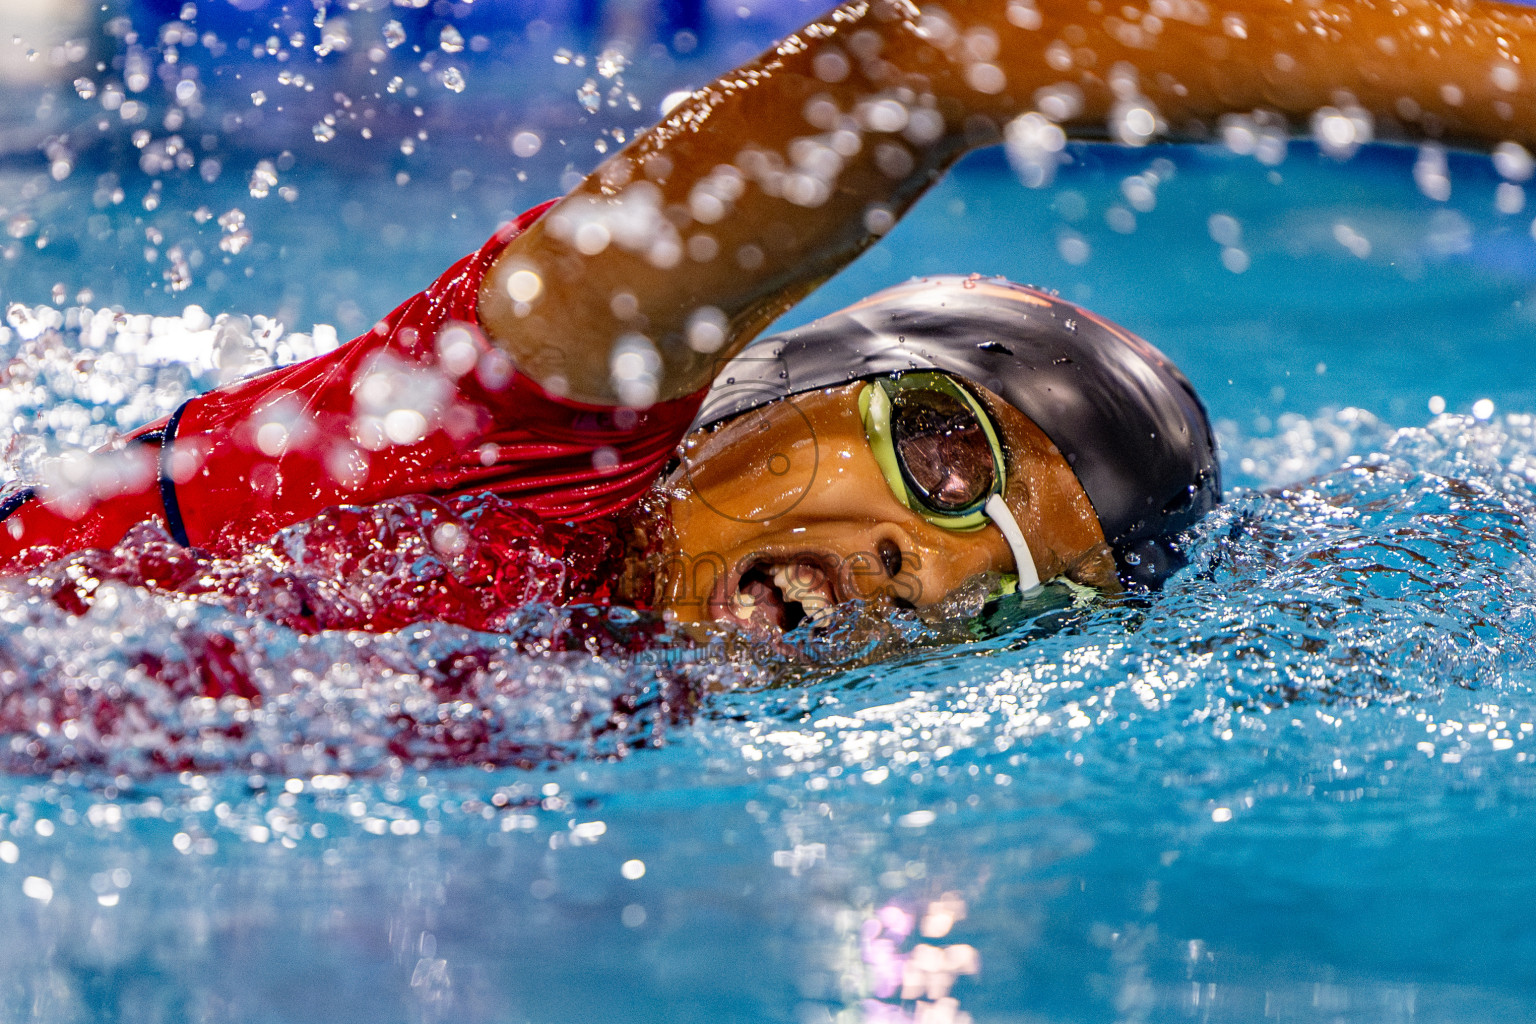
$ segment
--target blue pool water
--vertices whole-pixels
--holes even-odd
[[[638,657],[537,652],[537,615],[488,634],[430,623],[381,636],[294,633],[245,603],[174,599],[110,584],[76,617],[17,581],[0,588],[0,1017],[3,1021],[951,1021],[1478,1021],[1531,1019],[1536,1001],[1536,686],[1533,518],[1536,514],[1536,250],[1530,214],[1498,212],[1499,175],[1484,157],[1450,155],[1448,202],[1420,193],[1413,150],[1373,148],[1338,163],[1295,143],[1277,167],[1215,148],[1077,149],[1050,188],[1024,189],[996,152],[970,159],[884,242],[791,315],[798,322],[911,274],[979,270],[1051,286],[1142,333],[1185,367],[1217,420],[1231,499],[1199,529],[1193,564],[1158,599],[1067,610],[940,645],[912,621],[870,662],[854,640],[811,647],[822,665],[702,664],[667,646]],[[204,87],[185,132],[163,129],[168,100],[128,125],[77,90],[78,70],[9,81],[0,192],[7,232],[0,295],[7,307],[7,478],[35,471],[49,453],[146,421],[233,371],[360,329],[596,157],[596,129],[644,124],[666,91],[705,78],[782,27],[773,18],[722,20],[702,53],[653,55],[626,73],[638,102],[586,116],[576,99],[597,48],[573,30],[517,31],[469,10],[405,23],[410,42],[374,66],[355,59],[396,9],[369,4],[351,14],[352,58],[213,58],[202,43],[184,48]],[[270,696],[256,711],[177,695],[143,666],[197,661],[214,648],[233,654]],[[447,90],[409,46],[437,38],[446,19],[465,18],[465,90]],[[440,736],[462,716],[479,717],[503,768],[456,768]],[[100,60],[133,52],[98,28],[124,12],[154,36],[175,15],[147,5],[79,16]],[[313,126],[377,93],[374,140],[343,115],[336,138],[317,142]],[[191,168],[146,170],[139,161],[173,133],[196,152]],[[113,721],[56,712],[109,689],[128,712]],[[236,321],[220,343],[191,306],[284,323]],[[242,13],[210,2],[206,30],[238,38]],[[37,146],[63,132],[73,155],[59,180]],[[445,698],[443,664],[471,663],[466,689]],[[541,153],[516,158],[508,139],[536,127]],[[407,103],[370,80],[397,76],[421,91]],[[264,159],[279,179],[261,198],[249,186]],[[170,750],[194,770],[157,770],[153,752]],[[187,263],[187,288],[171,289],[172,247]],[[554,62],[560,46],[587,53],[588,68]],[[309,3],[293,29],[318,38]],[[298,68],[316,89],[278,80]]]

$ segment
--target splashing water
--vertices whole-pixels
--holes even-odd
[[[974,628],[852,609],[778,647],[689,640],[605,593],[621,537],[541,524],[496,499],[397,502],[329,513],[239,560],[209,560],[146,528],[115,550],[55,562],[0,585],[0,825],[0,1017],[20,1019],[569,1019],[999,1020],[1522,1019],[1535,987],[1528,860],[1536,732],[1531,515],[1536,458],[1528,359],[1530,154],[1507,144],[1489,162],[1431,146],[1403,154],[1365,144],[1377,130],[1340,96],[1301,145],[1265,110],[1211,126],[1224,148],[1161,150],[1159,113],[1122,72],[1109,131],[1139,148],[1129,155],[1067,144],[1060,128],[1082,100],[1062,83],[1007,133],[1015,174],[978,159],[901,224],[870,214],[886,240],[802,311],[806,319],[916,272],[999,271],[1054,286],[1150,337],[1188,370],[1217,417],[1231,501],[1196,531],[1190,567],[1159,598],[984,611]],[[496,222],[555,192],[653,109],[720,70],[683,59],[699,37],[680,31],[666,63],[594,40],[586,56],[477,22],[484,6],[409,2],[318,7],[237,47],[218,19],[251,5],[185,4],[178,26],[113,21],[102,54],[66,40],[19,64],[63,69],[55,97],[15,103],[40,158],[5,164],[1,418],[9,423],[4,478],[36,480],[65,449],[97,447],[223,380],[320,351],[351,335],[482,240]],[[789,155],[795,196],[815,204],[836,184],[836,137]],[[724,171],[697,195],[698,210],[728,216],[740,181]],[[1199,5],[1156,0],[1142,19],[1194,16]],[[922,135],[922,110],[868,109]],[[1020,0],[1008,20],[1032,32],[1041,16]],[[991,64],[978,57],[966,74],[990,88]],[[706,323],[687,342],[717,348]]]

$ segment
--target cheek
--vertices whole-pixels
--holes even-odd
[[[671,503],[672,542],[676,552],[694,560],[732,549],[740,544],[747,533],[752,532],[754,528],[728,516],[722,515],[700,499],[693,489],[684,485]]]

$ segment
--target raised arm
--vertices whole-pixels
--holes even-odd
[[[879,237],[964,151],[998,141],[1011,118],[1035,110],[1073,136],[1142,143],[1158,137],[1207,138],[1221,114],[1265,109],[1284,115],[1293,131],[1308,131],[1319,110],[1339,111],[1321,129],[1358,137],[1367,124],[1376,136],[1489,147],[1502,141],[1536,144],[1536,11],[1495,3],[1244,0],[1218,6],[1198,0],[1160,0],[1129,5],[1101,0],[956,0],[921,7],[899,0],[857,0],[834,9],[755,60],[700,90],[596,171],[503,253],[481,291],[480,310],[485,327],[527,373],[551,390],[588,401],[634,405],[690,394],[708,385],[719,363]]]

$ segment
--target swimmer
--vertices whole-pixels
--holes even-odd
[[[1065,138],[1206,139],[1224,114],[1262,111],[1357,144],[1376,135],[1475,145],[1532,144],[1536,26],[1525,8],[1412,0],[1376,7],[1336,2],[1153,0],[1147,10],[1090,0],[957,0],[921,8],[896,0],[859,0],[839,7],[689,98],[559,201],[530,210],[361,337],[331,353],[198,396],[101,456],[86,479],[17,492],[1,507],[0,564],[15,570],[79,549],[112,547],[132,525],[152,520],[183,545],[231,555],[334,505],[493,491],[554,522],[615,517],[658,495],[669,512],[655,602],[682,623],[722,621],[770,635],[843,600],[871,597],[930,610],[975,579],[1013,575],[1022,590],[1060,576],[1103,590],[1153,585],[1180,564],[1175,539],[1221,496],[1207,416],[1182,374],[1153,348],[1118,327],[1047,294],[993,279],[940,278],[903,284],[800,330],[747,347],[767,324],[873,243],[966,151],[995,142],[1016,117],[1048,153]]]

